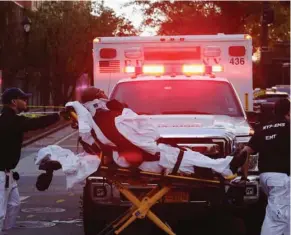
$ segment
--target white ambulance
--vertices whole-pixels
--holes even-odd
[[[102,89],[109,95],[110,99],[116,99],[123,103],[140,115],[146,115],[158,128],[162,142],[177,144],[181,146],[185,146],[213,158],[218,158],[227,156],[239,145],[247,143],[254,132],[248,122],[246,112],[253,110],[252,61],[252,38],[248,35],[219,35],[134,37],[103,37],[94,39],[94,86]],[[109,182],[93,174],[88,178],[84,192],[84,227],[86,235],[102,230],[108,218],[123,208],[130,207],[130,202]],[[183,213],[195,213],[195,207],[198,202],[210,205],[220,200],[219,193],[208,188],[201,186],[194,190],[190,190],[177,188],[166,195],[163,201],[168,210],[176,207],[166,206],[167,202],[179,204],[179,208],[183,208]],[[243,201],[249,203],[257,202],[260,194],[258,181],[257,156],[252,156],[249,167],[249,181],[238,198],[230,188],[225,188],[229,201]],[[132,189],[142,193],[152,185]],[[179,214],[174,210],[171,214],[178,220]]]
[[[218,34],[216,35],[192,35],[170,36],[156,36],[140,37],[136,36],[130,37],[104,37],[96,38],[93,43],[94,71],[94,86],[102,89],[109,95],[115,85],[119,80],[128,76],[126,72],[126,66],[132,66],[139,67],[145,65],[163,65],[169,67],[172,74],[179,74],[181,66],[186,65],[192,65],[196,66],[196,70],[203,69],[198,66],[210,66],[217,76],[226,78],[231,82],[236,89],[246,111],[253,111],[253,105],[252,50],[252,38],[248,35],[243,34],[235,35]]]

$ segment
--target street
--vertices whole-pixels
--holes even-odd
[[[66,190],[65,179],[64,175],[61,170],[56,171],[52,182],[48,190],[44,192],[39,192],[35,187],[36,178],[42,171],[38,170],[34,163],[34,159],[39,149],[48,145],[60,145],[61,147],[70,149],[75,152],[83,151],[81,146],[77,146],[78,133],[69,126],[42,139],[22,149],[22,156],[17,169],[21,176],[19,183],[19,189],[21,197],[21,208],[17,223],[17,227],[8,232],[9,235],[25,235],[48,234],[61,235],[65,234],[78,235],[83,235],[82,220],[80,206],[80,197],[82,193],[82,186],[80,185],[69,191]],[[173,221],[169,222],[177,234],[211,234],[215,231],[223,231],[235,229],[235,231],[240,231],[241,233],[236,232],[231,234],[244,234],[243,220],[238,217],[232,217],[228,214],[221,211],[204,211],[196,210],[193,213],[193,218],[189,218],[189,221]],[[133,225],[123,234],[135,234],[140,231],[150,231],[146,234],[160,234],[160,231],[153,225],[147,221],[139,221]]]
[[[61,170],[55,172],[53,180],[48,190],[44,192],[39,192],[35,187],[36,178],[42,171],[38,170],[34,163],[34,159],[39,149],[48,145],[56,144],[76,152],[77,148],[77,132],[70,127],[67,127],[42,139],[24,148],[23,148],[20,162],[17,169],[21,177],[18,184],[21,197],[21,211],[17,222],[17,226],[18,227],[8,232],[12,235],[44,234],[42,235],[53,234],[59,235],[64,234],[83,234],[80,214],[79,203],[82,187],[78,187],[70,192],[66,190],[65,178]]]

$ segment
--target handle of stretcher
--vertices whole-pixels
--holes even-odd
[[[70,110],[66,113],[70,116],[70,120],[71,120],[73,125],[75,125],[78,121],[78,117],[75,111],[71,110]],[[96,154],[100,159],[102,163],[103,161],[103,153],[101,150],[100,154]],[[98,145],[96,142],[97,146],[98,146]]]

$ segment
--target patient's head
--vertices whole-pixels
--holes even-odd
[[[103,98],[104,99],[108,99],[108,98],[104,92],[104,91],[95,87],[89,87],[85,89],[81,92],[81,102],[84,103],[91,101],[95,99],[99,99]]]

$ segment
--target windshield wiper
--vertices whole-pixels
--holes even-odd
[[[191,111],[187,110],[185,111],[181,110],[183,111],[163,111],[162,114],[194,114],[209,115],[214,115],[213,113],[205,112],[201,112],[193,110]]]
[[[139,112],[136,114],[141,115],[156,115],[154,113],[146,112]]]

